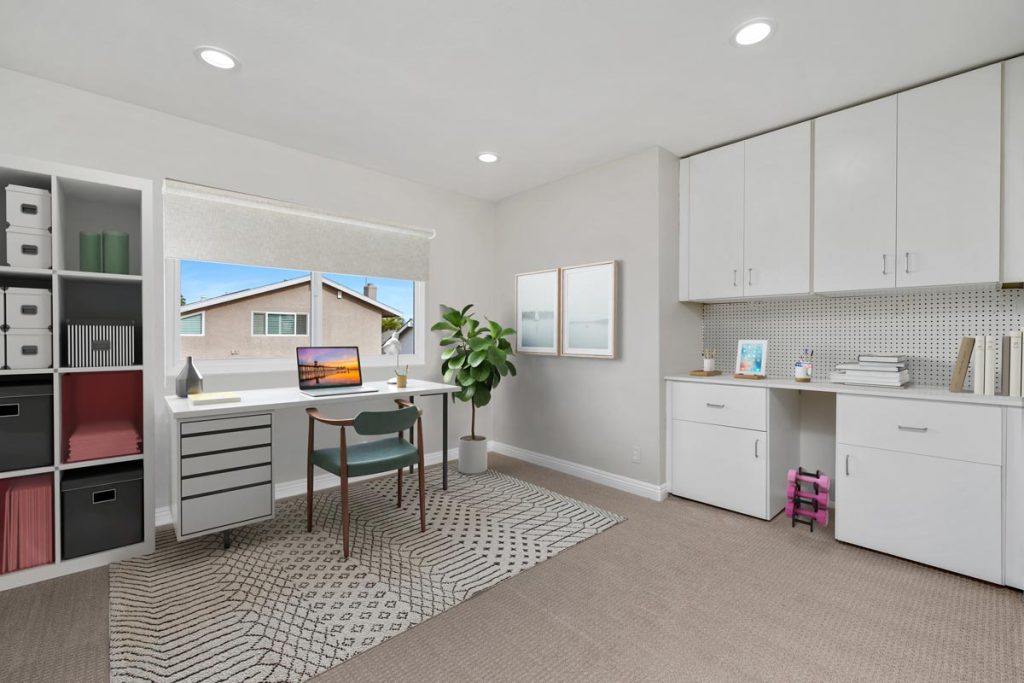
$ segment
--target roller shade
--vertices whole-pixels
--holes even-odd
[[[422,281],[429,277],[429,241],[435,233],[428,229],[375,223],[317,211],[302,206],[259,197],[167,179],[163,188],[163,216],[165,256],[187,260],[209,261],[326,272],[333,272]]]

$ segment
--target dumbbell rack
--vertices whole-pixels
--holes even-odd
[[[800,467],[796,470],[796,477],[791,477],[786,512],[791,519],[791,529],[798,523],[807,525],[813,534],[814,526],[816,519],[823,526],[827,524],[827,513],[829,496],[828,483],[823,488],[819,482],[828,482],[829,478],[818,470],[812,473]]]

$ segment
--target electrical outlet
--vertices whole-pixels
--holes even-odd
[[[635,464],[641,464],[641,449],[637,447],[633,447],[631,455],[631,462]]]

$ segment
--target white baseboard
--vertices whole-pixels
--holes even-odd
[[[658,501],[666,500],[668,492],[668,484],[653,484],[628,477],[611,473],[588,466],[575,463],[548,455],[531,451],[499,442],[489,441],[489,450],[534,464],[646,498]]]
[[[306,479],[276,483],[274,493],[276,500],[304,494],[306,490]],[[324,473],[314,477],[314,490],[338,487],[339,483],[338,477],[329,473]],[[155,509],[155,525],[158,527],[173,524],[169,505]],[[442,451],[424,454],[424,460],[426,467],[442,463]],[[449,448],[449,466],[457,466],[458,448]],[[357,482],[383,476],[388,476],[392,473],[377,475],[350,478],[350,482]]]

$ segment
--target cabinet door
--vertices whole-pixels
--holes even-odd
[[[1002,523],[1001,468],[996,466],[838,444],[837,448],[836,539],[997,583],[1002,583]]]
[[[695,500],[761,518],[767,518],[767,440],[764,432],[675,420],[673,424],[673,450],[672,493]]]
[[[694,156],[690,160],[689,280],[690,300],[733,298],[743,295],[741,275],[743,252],[743,196],[744,148],[741,142]]]
[[[744,291],[746,296],[762,296],[809,293],[810,289],[811,141],[811,122],[806,122],[747,140],[745,144]]]
[[[925,286],[996,282],[1000,274],[1001,65],[997,64],[898,94],[897,246],[898,254],[897,286]]]
[[[896,159],[897,101],[895,95],[819,118],[815,122],[814,147],[814,292],[832,292],[893,288],[896,284]]]

